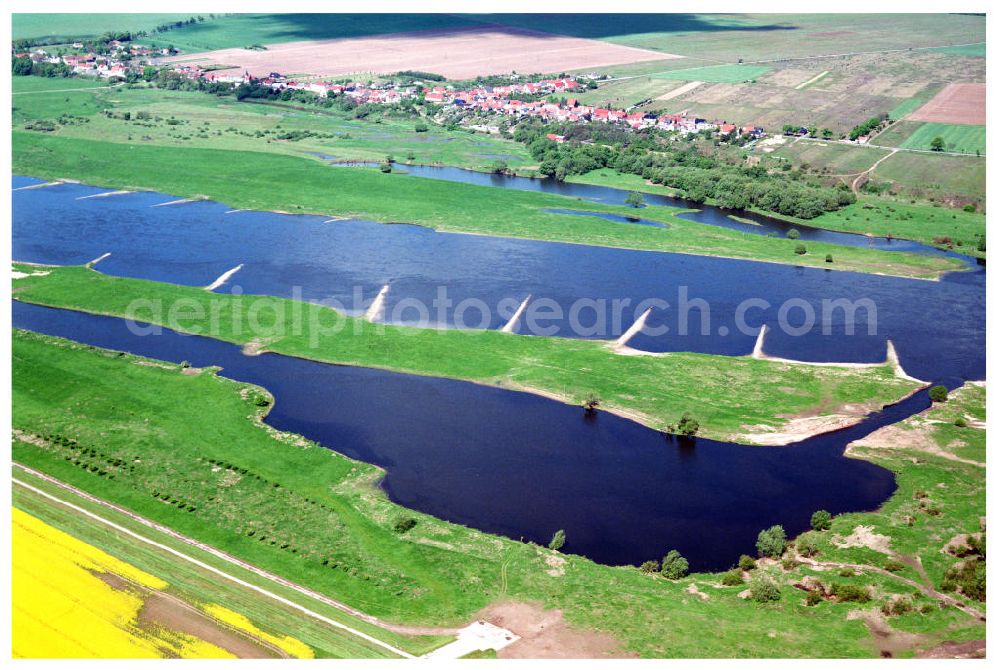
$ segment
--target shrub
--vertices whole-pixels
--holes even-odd
[[[962,417],[958,417],[960,418],[955,419],[954,424],[957,427],[961,428],[965,428],[968,426],[967,421]]]
[[[640,192],[636,191],[630,191],[626,197],[625,202],[626,205],[632,207],[642,207],[644,204],[644,197]]]
[[[833,258],[832,254],[827,254],[825,258],[825,262],[828,263],[833,263]]]
[[[823,598],[821,593],[817,590],[813,590],[808,592],[806,598],[806,602],[807,606],[814,606],[820,603]]]
[[[756,562],[750,555],[742,554],[739,560],[738,565],[741,570],[749,571],[754,569],[756,566]]]
[[[405,533],[413,529],[418,523],[416,519],[412,517],[403,517],[396,520],[393,526],[394,531],[401,534]]]
[[[939,403],[947,402],[948,396],[948,389],[942,385],[936,385],[929,388],[928,394],[932,402]]]
[[[660,566],[658,561],[653,560],[649,560],[642,563],[639,568],[642,573],[647,574],[653,574],[659,571]]]
[[[758,575],[752,580],[750,588],[750,599],[758,603],[765,603],[780,600],[781,595],[779,585],[772,577],[765,575]]]
[[[786,237],[791,240],[799,239],[801,233],[796,229],[791,227],[786,233]]]
[[[416,123],[414,128],[415,132],[419,133],[428,132],[429,129],[426,123],[421,122]]]
[[[942,590],[960,592],[969,598],[984,602],[986,597],[986,563],[982,560],[966,560],[952,566],[947,572],[942,583]]]
[[[721,582],[723,586],[735,586],[743,584],[743,580],[742,571],[735,569],[724,572]]]
[[[806,246],[803,244],[797,244],[794,251],[798,255],[805,255],[807,252]]]
[[[871,600],[871,595],[866,587],[850,584],[834,584],[831,589],[831,594],[842,602],[849,602],[866,603]]]
[[[899,572],[905,568],[905,564],[897,559],[890,558],[885,561],[884,567],[887,571],[894,572]]]
[[[810,557],[819,553],[819,538],[817,532],[808,532],[800,535],[796,542],[796,549],[800,555]]]
[[[838,574],[842,577],[853,577],[856,575],[855,571],[851,568],[842,568]]]
[[[768,529],[763,530],[759,533],[756,545],[757,550],[761,556],[776,558],[780,557],[786,547],[787,543],[785,531],[781,525],[775,525]]]
[[[688,561],[676,550],[670,550],[662,561],[661,574],[668,579],[680,579],[687,575],[689,567]]]
[[[819,531],[824,531],[830,529],[832,522],[832,516],[827,510],[818,510],[812,514],[810,522],[812,529]]]
[[[912,601],[906,597],[897,597],[889,600],[882,604],[881,609],[882,613],[887,616],[899,616],[911,611],[914,609]]]
[[[566,539],[565,531],[561,529],[556,531],[549,543],[549,548],[555,551],[559,550],[564,546]]]
[[[583,403],[583,407],[588,414],[594,413],[600,405],[601,401],[599,397],[592,393],[588,394]]]

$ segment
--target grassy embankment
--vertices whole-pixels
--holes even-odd
[[[158,315],[141,309],[134,318],[239,344],[257,342],[270,351],[322,361],[388,369],[423,375],[453,378],[517,389],[528,389],[578,404],[590,393],[598,394],[605,409],[631,416],[657,429],[675,422],[688,410],[701,422],[702,435],[719,439],[740,439],[745,424],[786,425],[789,415],[810,415],[815,408],[855,404],[885,405],[913,391],[915,384],[895,377],[890,367],[860,368],[795,365],[756,359],[676,352],[660,356],[622,356],[614,353],[601,341],[519,336],[493,331],[424,329],[376,324],[340,314],[324,306],[281,298],[209,293],[199,288],[109,276],[81,267],[46,268],[51,274],[16,279],[15,296],[27,302],[123,317],[128,316],[134,300],[148,300],[163,306]],[[168,324],[170,307],[180,301],[196,305],[201,314],[183,314]],[[250,299],[260,306],[260,328],[254,332],[244,321]],[[242,314],[240,319],[224,318],[213,328],[213,303],[224,315]],[[297,310],[302,314],[302,330],[296,334],[290,326]]]
[[[77,450],[50,439],[15,440],[13,459],[373,614],[412,623],[463,623],[487,603],[509,599],[561,608],[570,624],[611,633],[628,651],[649,657],[875,656],[880,650],[863,622],[847,615],[906,596],[915,608],[887,620],[892,629],[914,633],[913,646],[923,649],[945,640],[983,638],[984,626],[952,607],[939,608],[931,596],[915,592],[908,567],[898,577],[872,570],[887,564],[886,556],[865,550],[836,548],[830,536],[848,536],[857,524],[873,525],[892,538],[892,549],[932,556],[949,536],[979,529],[984,472],[925,454],[916,462],[907,451],[880,451],[878,460],[898,471],[899,489],[884,511],[840,516],[820,539],[818,561],[855,561],[863,566],[850,575],[794,563],[762,565],[743,579],[766,572],[780,585],[778,600],[762,605],[738,597],[748,584],[722,585],[722,574],[697,574],[675,582],[642,574],[634,568],[609,568],[569,554],[558,571],[551,568],[553,552],[457,526],[394,506],[373,486],[378,469],[259,425],[251,419],[262,411],[253,401],[264,391],[215,376],[211,370],[194,371],[15,330],[13,428],[35,435],[56,434],[79,441]],[[807,577],[865,588],[873,601],[862,605],[829,597],[807,608],[803,592],[787,584]],[[913,508],[915,489],[930,490],[938,515],[916,511],[909,523],[896,508]],[[405,514],[419,520],[417,526],[403,536],[392,531],[393,522]],[[320,645],[309,630],[295,629],[307,643]],[[960,439],[979,440],[976,429],[966,429]],[[273,630],[283,632],[288,619],[273,619]],[[97,538],[113,552],[117,546],[113,538]],[[17,505],[33,504],[18,493]],[[708,597],[691,593],[692,585]]]
[[[610,222],[598,218],[544,213],[546,208],[564,208],[634,215],[635,209],[575,201],[565,197],[380,173],[375,170],[329,168],[314,160],[258,152],[131,145],[19,132],[13,132],[13,172],[52,179],[71,178],[110,188],[154,189],[180,197],[206,196],[238,208],[359,216],[379,221],[413,223],[444,231],[735,258],[839,269],[928,278],[962,267],[957,261],[914,254],[887,253],[869,249],[810,243],[806,255],[795,255],[793,241],[750,235],[737,231],[706,226],[677,218],[668,208],[647,208],[642,216],[669,224],[664,228]],[[833,254],[834,264],[824,263],[825,254]]]

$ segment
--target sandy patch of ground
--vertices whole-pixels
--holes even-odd
[[[26,273],[15,270],[12,270],[12,279],[20,279],[33,276],[45,276],[51,273],[47,271],[37,271],[29,273]]]
[[[816,435],[834,431],[854,425],[862,420],[866,414],[849,415],[845,414],[830,414],[832,415],[793,418],[786,423],[780,431],[765,424],[755,424],[742,426],[747,432],[734,436],[739,440],[762,446],[782,446],[794,443]]]
[[[692,583],[685,589],[687,593],[694,595],[701,599],[703,601],[709,600],[710,596],[704,592],[700,591],[696,584]]]
[[[606,633],[572,628],[564,620],[560,609],[545,610],[537,605],[515,602],[504,602],[490,605],[477,616],[499,627],[508,629],[522,639],[502,649],[497,656],[501,658],[598,658],[621,657],[630,655],[621,651],[618,641]]]
[[[933,436],[933,424],[921,422],[916,417],[908,422],[908,428],[892,425],[885,426],[862,438],[848,444],[844,454],[850,456],[859,447],[866,447],[874,449],[906,449],[920,451],[927,454],[967,464],[985,468],[985,463],[961,457],[942,448],[935,440]]]
[[[675,88],[657,97],[656,100],[669,100],[680,96],[702,85],[703,82],[697,81],[691,81]]]
[[[954,83],[947,86],[932,99],[908,116],[908,120],[961,124],[984,125],[986,121],[986,83]]]
[[[516,72],[555,72],[676,58],[680,56],[593,40],[561,36],[497,25],[485,25],[473,27],[389,34],[369,37],[293,42],[267,45],[267,50],[257,51],[235,48],[164,59],[167,63],[178,61],[232,65],[224,74],[247,71],[256,76],[264,76],[273,71],[284,73],[302,73],[320,76],[339,76],[356,73],[372,73],[387,74],[409,69],[437,73],[452,79],[466,79],[481,75]]]
[[[832,538],[831,542],[836,546],[843,548],[859,547],[860,548],[868,548],[880,553],[891,555],[890,542],[891,538],[887,536],[875,533],[873,527],[860,525],[854,529],[851,535],[844,538]]]
[[[565,572],[566,559],[560,556],[553,554],[551,554],[545,557],[545,562],[549,569],[545,571],[548,574],[555,577],[562,576]]]

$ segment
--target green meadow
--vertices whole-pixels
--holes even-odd
[[[986,126],[934,123],[928,122],[921,125],[899,145],[903,148],[930,150],[932,141],[939,136],[944,142],[944,150],[949,152],[985,154],[986,146]]]

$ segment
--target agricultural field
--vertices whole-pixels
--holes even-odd
[[[983,155],[986,150],[986,126],[910,121],[902,121],[896,123],[887,131],[879,135],[874,141],[881,146],[896,146],[904,148],[927,151],[932,149],[931,142],[938,137],[942,138],[945,152]]]
[[[698,81],[716,83],[731,83],[751,81],[770,71],[769,67],[761,65],[724,65],[679,69],[654,75],[654,77],[665,79],[673,79],[685,81]]]
[[[986,123],[986,83],[951,83],[920,108],[908,115],[908,120],[947,123],[982,125]]]
[[[275,44],[263,49],[230,48],[193,55],[189,54],[168,58],[165,62],[184,62],[231,66],[232,70],[220,69],[224,73],[249,71],[253,76],[266,76],[271,72],[324,77],[336,77],[360,73],[385,74],[408,70],[436,73],[452,79],[469,79],[481,75],[532,72],[543,73],[665,59],[671,55],[604,42],[595,42],[572,37],[556,36],[502,26],[484,25],[363,37]]]
[[[877,181],[888,181],[893,183],[893,190],[901,195],[942,204],[951,207],[961,207],[967,204],[975,204],[981,211],[986,205],[985,181],[986,177],[986,159],[973,156],[953,156],[934,153],[919,153],[900,151],[879,165],[871,177]],[[959,213],[948,211],[949,215]]]
[[[312,649],[292,637],[269,635],[255,626],[250,620],[215,603],[197,609],[165,592],[171,584],[53,527],[16,507],[13,512],[14,562],[14,656],[24,658],[189,658],[280,657],[313,658]]]
[[[99,548],[118,564],[131,566],[131,570],[149,574],[162,588],[137,592],[150,604],[139,607],[139,622],[149,622],[149,612],[170,615],[170,621],[201,633],[225,646],[221,651],[242,657],[359,658],[399,658],[393,648],[418,656],[451,640],[451,636],[403,635],[379,627],[203,549],[194,546],[129,515],[71,491],[25,469],[15,468],[13,494],[15,508],[81,543]],[[350,629],[385,643],[384,647],[352,633]]]
[[[143,13],[139,14],[117,13],[51,13],[41,14],[13,13],[12,18],[12,39],[20,39],[43,38],[47,40],[59,40],[69,42],[78,39],[95,37],[109,31],[149,31],[161,24],[188,19],[191,15],[176,13]]]

